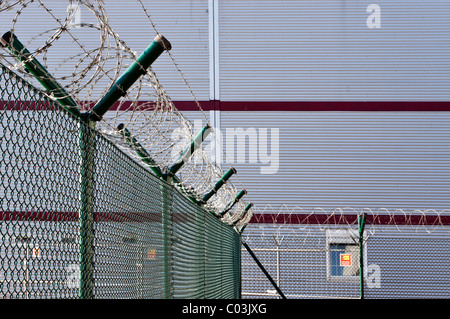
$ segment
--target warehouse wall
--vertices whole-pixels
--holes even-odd
[[[168,55],[161,56],[153,67],[162,85],[181,110],[194,121],[210,121],[222,135],[222,147],[215,148],[224,168],[237,167],[239,180],[248,191],[248,197],[259,211],[270,205],[277,212],[284,203],[290,209],[299,206],[308,209],[319,207],[330,209],[346,206],[354,207],[420,209],[446,209],[450,203],[448,198],[450,166],[446,159],[450,143],[448,130],[450,119],[450,7],[443,1],[403,1],[325,0],[321,1],[221,0],[172,0],[168,1],[145,1],[146,8],[158,30],[170,40],[173,46],[171,53],[195,95],[194,97]],[[124,41],[137,52],[141,52],[154,37],[155,31],[137,1],[106,1],[105,5],[111,25]],[[22,12],[15,31],[23,39],[30,39],[36,34],[48,29],[48,19],[33,19],[35,12],[47,16],[36,3]],[[62,50],[48,53],[46,62],[50,67],[60,65]],[[1,28],[7,30],[14,16],[14,12],[2,13]],[[52,1],[53,13],[66,14],[67,3]],[[85,7],[81,10],[81,22],[92,23],[96,20]],[[87,46],[98,43],[98,34],[86,35]],[[240,155],[237,131],[245,139],[244,152]],[[199,100],[206,116],[192,102],[195,98]]]

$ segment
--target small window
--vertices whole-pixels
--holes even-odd
[[[327,276],[327,280],[346,281],[350,281],[359,280],[360,263],[359,236],[357,231],[349,230],[327,230],[326,250]],[[363,251],[363,259],[366,265],[366,248],[364,244]]]
[[[330,243],[329,247],[331,276],[347,277],[350,276],[359,276],[359,247],[354,244],[340,244]]]

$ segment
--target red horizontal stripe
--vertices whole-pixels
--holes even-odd
[[[8,110],[25,111],[23,110],[32,111],[40,111],[45,110],[52,111],[56,109],[55,104],[44,101],[0,101],[0,110]]]
[[[229,101],[220,101],[218,108],[222,111],[386,111],[450,111],[450,101],[295,101],[253,102],[237,101],[233,102]]]
[[[206,111],[215,110],[236,112],[241,111],[295,111],[299,112],[304,111],[365,111],[369,112],[380,111],[387,112],[394,111],[399,112],[403,111],[432,112],[445,112],[450,111],[450,101],[223,101],[211,100],[209,101],[173,101],[174,106],[181,111]],[[0,110],[48,110],[54,108],[46,103],[35,101],[0,101]],[[135,107],[131,101],[124,101],[120,103],[116,102],[110,109],[112,111],[119,110],[126,110]],[[137,106],[142,110],[154,110],[156,104],[152,101],[138,101]],[[90,103],[92,108],[95,103]]]
[[[79,219],[78,212],[39,212],[7,211],[5,212],[0,212],[0,222],[18,221],[49,222],[78,222]],[[146,222],[156,222],[161,223],[162,214],[158,212],[135,212],[131,213],[119,212],[94,212],[94,222],[135,222],[139,223]],[[195,221],[195,215],[191,214],[175,213],[171,215],[173,223],[186,223]]]
[[[249,223],[276,224],[302,224],[331,225],[357,224],[358,215],[354,214],[326,214],[322,213],[318,214],[308,214],[304,213],[294,214],[275,214],[266,213],[262,214],[254,214]],[[439,225],[450,226],[450,215],[439,215],[435,214],[421,215],[414,215],[394,214],[392,215],[381,214],[377,215],[367,215],[366,220],[366,224],[373,225],[396,225],[400,226],[405,225],[418,225],[437,226]]]

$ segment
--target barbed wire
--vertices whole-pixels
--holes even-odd
[[[117,80],[128,66],[137,61],[138,55],[112,27],[107,11],[108,4],[101,0],[72,0],[58,4],[35,0],[23,1],[3,1],[0,5],[0,11],[5,22],[8,15],[12,19],[8,29],[14,34],[16,30],[22,30],[23,21],[31,16],[37,17],[47,23],[45,30],[36,30],[36,34],[24,40],[25,45],[30,51],[29,61],[34,58],[40,59],[54,77],[66,90],[83,112],[91,111],[93,107]],[[162,168],[168,167],[196,135],[194,124],[179,111],[159,80],[155,71],[150,67],[147,71],[125,94],[97,125],[98,130],[106,136],[128,154],[140,162],[137,156],[129,147],[117,129],[119,124],[123,124],[143,147],[148,151],[154,161]],[[199,148],[177,174],[181,182],[179,186],[184,191],[196,194],[198,200],[207,192],[211,190],[224,173],[220,163],[211,160],[207,149]],[[229,180],[204,207],[218,214],[236,197],[237,187]],[[167,51],[172,64],[186,86],[205,122],[210,125],[209,120],[186,76],[170,51]],[[247,201],[241,200],[223,217],[223,221],[240,226],[253,215],[251,209],[244,220],[240,220]],[[19,62],[12,56],[3,51],[0,56],[1,60],[12,69],[19,72],[30,81],[36,81],[24,70],[24,61]],[[150,14],[151,8],[147,8],[141,0],[137,1],[156,34],[160,33]],[[76,21],[81,8],[88,13],[87,22]],[[237,181],[243,189],[242,182],[236,177]],[[210,137],[214,139],[214,127]],[[136,26],[136,31],[142,26]]]
[[[365,230],[370,235],[388,230],[394,230],[398,232],[417,232],[432,233],[436,231],[450,233],[450,209],[423,209],[379,208],[368,208],[338,207],[333,209],[317,207],[313,208],[303,208],[299,206],[291,207],[282,205],[276,208],[269,204],[256,213],[252,215],[251,219],[246,219],[245,224],[249,223],[256,227],[263,228],[271,225],[279,229],[288,228],[292,231],[299,230],[303,231],[309,229],[313,226],[322,229],[326,229],[330,228],[347,230],[354,229],[358,229],[358,218],[366,217]]]

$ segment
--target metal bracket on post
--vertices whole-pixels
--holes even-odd
[[[160,34],[158,34],[153,41],[147,48],[138,58],[113,85],[103,98],[95,105],[91,111],[82,116],[90,118],[94,121],[100,121],[103,116],[113,105],[117,101],[126,94],[127,90],[143,75],[147,72],[147,70],[156,59],[166,50],[170,50],[171,46],[170,42]]]
[[[59,104],[71,114],[79,118],[81,114],[76,103],[73,99],[66,91],[54,78],[38,60],[32,56],[32,55],[24,46],[14,34],[10,32],[6,32],[0,39],[0,42],[3,47],[7,47],[18,60],[23,63],[25,70],[35,77],[36,80],[47,90],[48,94],[54,97]]]
[[[242,212],[241,217],[238,218],[230,225],[234,226],[241,220],[245,217],[248,212],[253,205],[253,203],[249,203],[244,209],[243,214]]]
[[[219,217],[222,217],[229,211],[233,208],[235,204],[239,202],[242,197],[246,194],[247,194],[247,191],[244,189],[237,194],[234,200],[227,204],[227,205],[223,211],[219,213]]]
[[[184,149],[184,150],[175,162],[170,168],[168,174],[170,176],[174,176],[182,166],[186,163],[196,150],[200,147],[201,143],[205,140],[211,131],[211,127],[210,125],[206,125],[194,138],[190,145]]]
[[[153,172],[157,177],[161,178],[163,177],[163,173],[157,164],[143,147],[140,143],[138,143],[135,137],[132,137],[128,129],[123,124],[119,124],[117,129],[122,136],[130,147],[135,151],[144,163],[148,165]]]
[[[236,173],[236,171],[234,168],[230,168],[216,183],[214,187],[206,194],[203,197],[199,203],[200,205],[204,205],[212,196],[216,194],[219,189],[227,182],[232,175]]]
[[[156,176],[160,178],[169,183],[180,186],[180,190],[194,203],[198,204],[197,195],[181,187],[181,181],[175,176],[169,176],[169,174],[163,172],[161,169],[149,154],[139,142],[131,134],[127,128],[123,124],[119,124],[117,129],[122,136],[130,147],[132,148],[145,164],[147,164]]]

